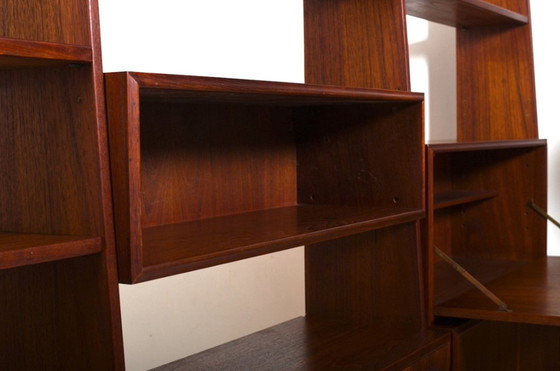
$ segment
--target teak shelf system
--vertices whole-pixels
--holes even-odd
[[[1,369],[124,369],[115,260],[118,254],[120,281],[132,284],[305,244],[306,315],[161,368],[230,367],[307,368],[360,367],[368,369],[444,370],[495,369],[495,359],[510,369],[555,369],[560,361],[553,345],[560,343],[559,326],[559,259],[546,257],[546,222],[527,206],[530,201],[546,208],[546,141],[538,140],[529,9],[527,0],[332,0],[304,0],[306,84],[296,84],[126,72],[105,76],[109,129],[106,125],[96,0],[3,0],[0,21],[0,288]],[[457,27],[458,143],[423,145],[423,95],[410,93],[405,13]],[[512,312],[503,312],[433,255],[434,244],[461,263],[507,303]],[[442,326],[441,320],[454,317],[492,321],[461,321]]]
[[[103,84],[100,55],[97,4],[95,0],[39,1],[2,0],[0,20],[0,294],[0,370],[45,370],[78,369],[104,370],[124,368],[109,180]]]

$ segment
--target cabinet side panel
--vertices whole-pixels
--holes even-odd
[[[70,44],[83,45],[91,45],[90,28],[83,25],[89,25],[89,13],[90,1],[86,0],[41,0],[33,1],[11,0],[3,0],[0,6],[0,37]]]
[[[530,25],[502,28],[457,29],[457,73],[458,141],[481,140],[527,139],[538,138],[538,134],[531,32]]]
[[[410,90],[408,70],[408,52],[403,5],[400,0],[381,0],[371,1],[349,0],[304,0],[305,37],[305,81],[309,83],[403,90]]]
[[[308,318],[317,318],[363,325],[381,325],[414,330],[420,329],[422,324],[419,269],[416,251],[417,245],[417,231],[415,222],[408,224],[384,229],[317,244],[306,246],[306,312]]]

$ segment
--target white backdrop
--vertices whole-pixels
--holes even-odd
[[[158,0],[100,0],[103,63],[105,72],[126,70],[295,82],[304,82],[302,0]],[[146,370],[300,315],[304,313],[304,277],[302,248],[283,252],[131,286],[120,285],[124,333],[127,370]],[[455,88],[454,29],[409,17],[408,26],[413,90],[426,92],[427,139],[451,139],[455,137]],[[560,132],[556,111],[560,75],[556,66],[559,33],[556,27],[556,15],[560,13],[560,4],[545,0],[532,0],[532,10],[540,137],[549,139],[549,211],[560,218],[560,204],[558,195],[560,188]],[[549,252],[555,255],[560,255],[560,231],[549,227]]]

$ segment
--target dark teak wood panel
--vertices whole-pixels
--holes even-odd
[[[458,141],[489,140],[522,139],[538,138],[538,134],[531,32],[530,25],[516,27],[465,29],[457,29],[457,77]]]
[[[352,0],[338,1],[304,0],[305,50],[305,79],[306,83],[399,90],[410,90],[408,63],[408,46],[406,40],[406,27],[404,21],[404,13],[403,2],[399,0],[382,0],[370,1]]]

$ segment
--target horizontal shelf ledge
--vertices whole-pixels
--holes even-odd
[[[35,234],[28,234],[4,232],[0,232],[0,269],[6,269],[23,266],[76,257],[98,253],[102,250],[101,242],[101,238],[97,237],[88,237],[57,235]]]
[[[461,27],[466,28],[473,27],[509,25],[520,25],[527,24],[529,20],[528,16],[504,8],[490,3],[486,1],[476,0],[406,0],[406,7],[407,14],[434,22],[443,24],[454,27]]]
[[[483,191],[459,190],[439,192],[435,195],[434,206],[435,210],[451,207],[487,200],[495,197],[499,194],[497,192]]]
[[[36,67],[74,63],[79,64],[92,63],[92,51],[90,47],[46,42],[34,41],[6,38],[0,38],[0,68],[4,69],[11,68]]]
[[[519,149],[529,149],[546,146],[547,141],[543,139],[530,139],[526,140],[513,140],[491,141],[459,142],[436,142],[427,144],[428,148],[436,155],[440,153],[447,153],[470,152],[477,151],[496,150]]]
[[[180,360],[159,367],[154,370],[162,371],[183,369],[218,370],[227,369],[244,370],[347,369],[403,369],[426,354],[445,345],[449,340],[449,334],[441,330],[427,330],[414,333],[407,331],[377,326],[373,327],[353,327],[321,321],[314,321],[301,317],[275,326]]]
[[[128,72],[106,74],[111,78],[125,75],[134,80],[139,90],[141,99],[163,100],[167,101],[174,100],[200,102],[210,102],[246,104],[255,104],[308,105],[362,103],[417,103],[423,101],[423,94],[379,89],[347,88],[334,86],[303,84],[263,81],[220,78],[129,72]]]
[[[143,238],[143,265],[141,274],[134,281],[139,282],[269,253],[302,245],[310,244],[416,220],[424,216],[423,210],[391,208],[301,205],[253,212],[182,223],[144,228],[142,232]]]
[[[434,307],[434,313],[439,316],[525,323],[560,326],[560,257],[549,257],[531,262],[510,262],[509,266],[504,262],[500,263],[501,267],[496,268],[496,263],[491,261],[487,263],[480,259],[476,262],[471,261],[465,268],[470,271],[469,266],[478,265],[475,270],[481,270],[494,271],[492,279],[482,279],[487,282],[486,286],[499,298],[506,303],[511,312],[502,312],[497,310],[497,306],[477,290],[469,290]],[[477,276],[478,272],[472,274]]]

